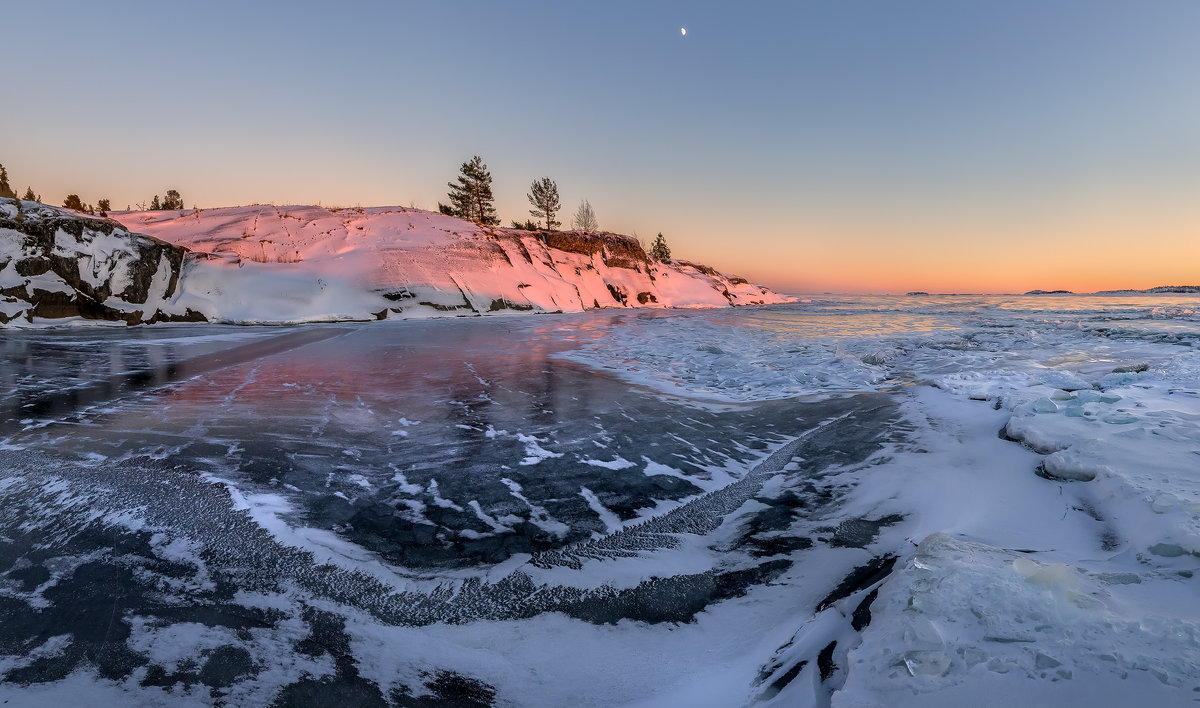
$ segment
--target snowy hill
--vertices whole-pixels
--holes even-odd
[[[305,275],[324,284],[314,286],[359,293],[374,302],[345,303],[340,313],[313,311],[315,317],[421,317],[513,311],[551,312],[606,307],[714,307],[785,302],[790,299],[706,267],[682,261],[666,265],[650,261],[635,239],[611,234],[594,235],[577,232],[534,232],[483,227],[474,223],[428,211],[398,207],[335,209],[307,206],[278,207],[269,205],[188,211],[118,213],[113,216],[131,230],[194,250],[218,255],[227,265],[252,269],[258,274],[302,279]],[[213,318],[246,321],[291,320],[295,314],[223,310],[216,301],[213,308],[196,307]],[[293,286],[290,292],[298,297],[305,289]],[[188,285],[198,297],[204,292]]]
[[[650,260],[635,239],[618,235],[496,229],[432,212],[398,207],[334,209],[306,206],[257,206],[185,211],[120,212],[105,220],[25,201],[19,223],[15,200],[0,202],[0,290],[4,295],[2,321],[26,324],[71,317],[122,320],[130,324],[182,319],[245,323],[274,323],[473,315],[507,312],[573,312],[602,307],[702,308],[786,302],[792,299],[699,264],[676,260],[667,265]]]

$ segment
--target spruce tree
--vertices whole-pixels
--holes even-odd
[[[651,255],[654,259],[665,263],[670,261],[671,257],[671,252],[661,231],[651,246]]]
[[[456,182],[447,183],[450,188],[449,197],[455,216],[474,221],[481,224],[494,226],[500,223],[494,205],[494,200],[491,189],[491,176],[480,156],[475,155],[471,161],[462,163],[459,176]]]
[[[150,205],[150,210],[154,210],[156,211],[162,209],[160,200],[158,195],[154,195],[154,196]]]
[[[546,230],[553,230],[562,224],[554,218],[560,206],[559,196],[556,183],[547,176],[539,180],[535,180],[531,186],[531,192],[527,194],[527,198],[535,208],[530,210],[531,215],[540,219],[544,219]]]
[[[12,198],[15,199],[17,195],[13,190],[10,185],[7,171],[1,163],[0,166],[0,197]]]
[[[21,198],[27,201],[41,201],[33,192],[32,188],[27,186],[27,190]]]
[[[86,211],[86,208],[77,194],[69,194],[63,202],[63,207],[69,209],[82,212]]]

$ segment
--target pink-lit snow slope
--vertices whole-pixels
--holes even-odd
[[[111,215],[134,233],[143,233],[198,252],[184,276],[190,306],[219,322],[258,322],[446,316],[512,312],[573,312],[604,307],[702,308],[789,302],[790,298],[709,268],[679,260],[666,264],[650,260],[635,239],[619,235],[572,232],[535,232],[487,227],[429,211],[399,207],[328,209],[319,206],[254,206],[178,211],[120,212]],[[326,293],[314,302],[310,290]]]

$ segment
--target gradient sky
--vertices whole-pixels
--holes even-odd
[[[255,202],[436,207],[460,163],[479,153],[490,167],[501,219],[526,219],[529,182],[546,174],[558,182],[567,218],[583,197],[592,202],[603,228],[651,239],[661,230],[677,255],[793,292],[1010,292],[1038,288],[1096,289],[1200,282],[1200,2],[1061,1],[763,2],[203,2],[37,2],[7,4],[2,52],[8,70],[0,108],[0,158],[18,191],[30,185],[52,204],[74,191],[89,203],[106,196],[120,209],[176,187],[190,206],[212,207]]]

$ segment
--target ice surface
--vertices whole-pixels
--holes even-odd
[[[304,328],[232,327],[12,332],[3,342],[0,381],[6,414],[0,445],[0,609],[21,620],[2,625],[0,701],[48,701],[260,705],[329,688],[343,695],[527,705],[874,706],[1192,704],[1200,679],[1200,617],[1195,610],[1200,568],[1200,319],[1187,297],[1126,298],[830,298],[756,311],[632,313]]]

